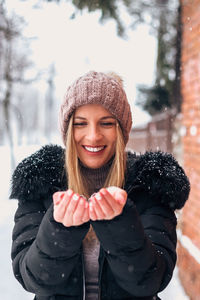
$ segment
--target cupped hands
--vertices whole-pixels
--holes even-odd
[[[118,187],[110,187],[106,188],[102,188],[99,192],[92,195],[88,200],[84,197],[76,193],[69,189],[67,191],[57,192],[53,194],[54,211],[53,214],[55,221],[62,223],[63,225],[67,227],[80,225],[91,220],[95,221],[98,220],[110,220],[122,213],[125,204],[127,199],[127,195],[126,191]]]

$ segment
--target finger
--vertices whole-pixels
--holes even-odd
[[[97,197],[92,197],[91,199],[93,206],[93,208],[98,220],[101,220],[105,218],[104,212],[102,210],[97,200],[95,198]]]
[[[63,225],[67,227],[75,225],[73,223],[73,215],[76,208],[78,204],[80,197],[78,194],[73,194],[65,211],[65,212],[62,223],[63,223]]]
[[[86,200],[81,197],[80,198],[77,205],[75,210],[73,214],[73,225],[78,225],[82,224],[82,219],[84,214],[85,208],[85,204]]]
[[[62,222],[63,218],[65,214],[66,209],[70,201],[73,194],[73,192],[72,190],[68,190],[68,191],[63,193],[62,197],[60,197],[60,200],[56,202],[58,203],[55,205],[54,206],[54,217],[56,221],[61,222]]]
[[[100,190],[100,194],[105,198],[108,203],[112,208],[115,211],[113,212],[117,212],[117,213],[122,209],[122,205],[117,201],[115,199],[107,190],[103,188],[103,189]]]
[[[125,204],[127,199],[127,195],[126,191],[122,190],[124,189],[120,189],[115,193],[114,197],[116,200],[117,201],[121,204],[123,205]]]
[[[64,195],[63,195],[58,203],[59,209],[65,211],[71,200],[71,198],[73,195],[74,194],[72,190],[70,189],[68,190],[65,192],[64,191]]]
[[[96,201],[100,207],[103,213],[104,213],[104,217],[107,216],[109,216],[113,214],[114,212],[112,208],[108,202],[102,194],[98,193],[95,196]]]
[[[82,221],[83,223],[88,222],[90,217],[89,216],[89,204],[86,200],[85,202],[85,206],[84,213],[82,219]]]
[[[125,203],[127,198],[127,194],[126,191],[118,187],[112,186],[111,187],[107,187],[106,189],[115,199],[117,201],[122,204],[124,204]]]
[[[73,214],[75,211],[79,201],[80,197],[80,195],[78,194],[73,194],[70,201],[69,202],[68,207],[67,205],[66,213],[69,214]]]
[[[96,214],[94,210],[94,206],[91,200],[89,203],[89,216],[91,220],[96,221],[97,219],[97,218]]]

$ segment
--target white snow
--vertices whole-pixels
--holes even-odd
[[[11,174],[10,165],[10,152],[8,147],[4,147],[0,146],[0,180],[1,184],[0,193],[0,243],[1,247],[0,249],[1,257],[0,280],[0,299],[7,300],[15,299],[16,300],[29,300],[33,299],[33,294],[26,292],[21,286],[15,278],[12,271],[12,264],[10,255],[11,251],[12,231],[14,223],[13,219],[15,211],[17,207],[17,201],[13,200],[8,200],[9,194],[10,178]],[[37,150],[37,145],[32,147],[20,147],[16,149],[15,154],[16,158],[16,162],[18,162],[31,152]]]
[[[0,180],[1,184],[0,193],[0,239],[1,249],[0,247],[1,255],[0,282],[0,299],[7,300],[15,299],[16,300],[29,300],[33,299],[33,294],[26,292],[17,281],[14,277],[12,270],[12,265],[10,256],[11,248],[11,242],[12,230],[14,223],[13,219],[17,204],[17,200],[8,200],[10,180],[11,172],[10,167],[9,148],[5,147],[0,147]],[[184,292],[178,277],[178,270],[179,269],[175,268],[175,272],[171,281],[167,288],[161,293],[160,292],[159,297],[163,300],[189,300],[189,299]],[[27,156],[40,148],[40,145],[34,146],[27,146],[19,147],[15,148],[15,157],[17,163]],[[186,239],[184,237],[183,241]]]
[[[195,246],[191,239],[187,236],[182,234],[182,233],[179,228],[179,230],[177,230],[177,232],[178,238],[183,247],[187,250],[192,257],[200,264],[200,252],[199,248]]]

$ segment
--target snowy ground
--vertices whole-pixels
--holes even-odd
[[[28,293],[25,291],[23,289],[13,276],[11,262],[10,254],[11,244],[11,237],[13,225],[13,217],[18,203],[14,200],[8,200],[9,188],[10,177],[11,173],[10,168],[9,149],[4,147],[0,147],[0,180],[1,184],[0,193],[0,252],[1,261],[0,276],[0,299],[5,300],[28,300],[33,299],[33,294]],[[162,300],[190,300],[185,294],[178,277],[178,271],[176,267],[173,278],[170,283],[168,287],[159,295]],[[18,162],[30,153],[38,149],[39,147],[36,146],[32,147],[24,147],[16,150],[16,161]]]

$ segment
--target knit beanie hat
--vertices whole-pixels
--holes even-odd
[[[100,72],[90,71],[90,72],[79,78],[71,85],[68,88],[61,106],[60,113],[60,127],[64,144],[66,139],[66,134],[70,118],[75,109],[83,105],[90,104],[97,104],[101,105],[111,113],[118,120],[121,127],[124,138],[125,145],[128,142],[129,134],[132,124],[132,119],[130,107],[125,92],[123,88],[122,81],[115,75],[109,74],[105,74]]]

